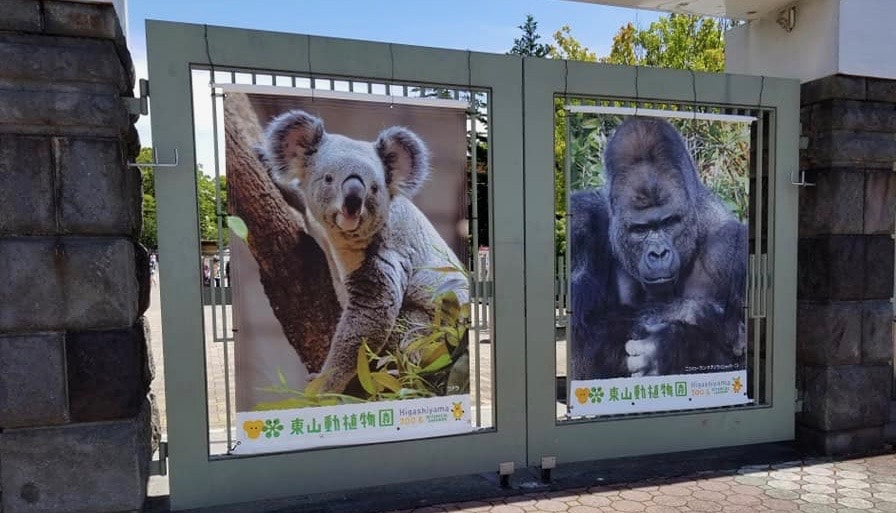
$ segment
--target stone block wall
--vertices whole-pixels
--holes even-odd
[[[797,346],[798,352],[797,385],[803,397],[803,412],[797,415],[798,438],[809,446],[829,454],[853,453],[882,447],[893,394],[893,327],[894,219],[896,215],[896,81],[852,76],[836,75],[802,84],[801,119],[803,134],[809,138],[808,148],[802,154],[802,168],[807,170],[807,179],[817,185],[800,190]]]
[[[140,171],[125,164],[135,158],[140,145],[123,97],[132,96],[135,72],[112,5],[50,0],[1,0],[0,13],[0,513],[39,512],[116,512],[141,510],[145,498],[149,464],[155,433],[149,389],[152,372],[142,314],[147,306],[149,277],[145,250],[137,242],[142,221]]]

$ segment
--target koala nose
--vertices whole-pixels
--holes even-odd
[[[352,175],[345,180],[342,185],[342,190],[344,201],[343,205],[346,212],[349,216],[354,216],[359,213],[363,204],[364,194],[366,189],[359,177]]]

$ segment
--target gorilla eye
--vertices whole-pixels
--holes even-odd
[[[675,215],[667,217],[663,220],[662,224],[665,226],[672,226],[678,224],[681,220],[680,216],[676,215]]]
[[[332,183],[333,181],[333,176],[329,174],[326,174],[324,178],[326,183]]]
[[[630,225],[629,231],[633,234],[638,235],[643,235],[647,233],[650,229],[648,225],[643,224]]]

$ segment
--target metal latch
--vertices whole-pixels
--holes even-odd
[[[163,476],[167,475],[168,441],[160,441],[158,448],[158,460],[152,460],[150,463],[150,475],[154,475]]]
[[[128,97],[122,98],[126,106],[129,113],[135,115],[148,115],[149,83],[147,79],[139,79],[139,97]]]

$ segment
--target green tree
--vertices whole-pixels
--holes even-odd
[[[549,46],[548,54],[550,58],[593,62],[597,60],[596,54],[580,43],[571,33],[571,29],[568,25],[564,25],[557,31],[553,34],[554,44]]]
[[[226,218],[227,206],[227,197],[226,176],[219,177],[221,210],[218,212],[215,198],[217,193],[215,179],[207,175],[199,168],[197,172],[197,192],[200,239],[216,241],[218,236],[217,218],[219,213],[222,217],[222,229],[223,243],[227,244]]]
[[[217,219],[216,190],[215,179],[204,174],[201,168],[197,169],[197,200],[198,204],[200,237],[203,240],[217,240]],[[156,194],[154,182],[154,168],[147,166],[140,166],[143,197],[142,205],[143,211],[143,225],[140,237],[140,243],[147,248],[156,249],[158,245],[157,226],[157,211]],[[220,185],[221,203],[220,213],[225,217],[227,210],[227,190],[226,177],[222,176],[219,180]],[[140,164],[149,164],[153,162],[153,148],[142,148],[137,158],[136,162]],[[225,245],[227,242],[227,230],[223,233]],[[226,217],[222,219],[226,229]]]
[[[641,65],[710,72],[724,72],[724,32],[732,23],[714,18],[706,18],[693,15],[673,14],[660,18],[645,29],[638,29],[630,23],[620,28],[614,37],[610,55],[601,60],[610,64]]]
[[[523,25],[517,27],[523,31],[522,37],[514,39],[514,47],[507,53],[516,55],[538,57],[546,57],[550,50],[549,45],[537,42],[541,37],[537,32],[537,23],[532,15],[528,14]]]
[[[139,241],[145,247],[149,249],[156,249],[158,245],[157,236],[157,224],[154,179],[154,168],[141,166],[139,169],[141,174],[143,223]],[[140,152],[137,157],[136,162],[140,164],[149,164],[153,162],[153,154],[151,148],[141,148]]]

